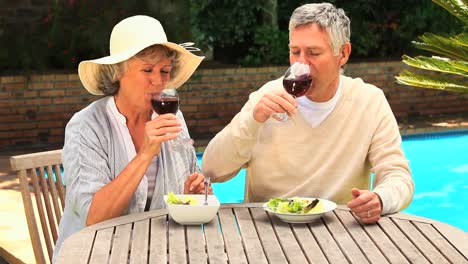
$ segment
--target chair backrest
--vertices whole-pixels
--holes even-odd
[[[55,150],[22,155],[14,156],[10,158],[11,169],[16,172],[19,179],[22,198],[28,226],[35,257],[37,263],[44,263],[51,262],[53,251],[58,235],[58,227],[63,211],[65,200],[65,188],[62,182],[61,172],[62,168],[62,163],[61,156],[62,150]]]

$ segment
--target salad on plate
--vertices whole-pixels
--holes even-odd
[[[290,198],[273,198],[263,204],[264,210],[275,215],[285,222],[290,223],[309,223],[318,219],[322,217],[326,213],[331,211],[335,209],[337,205],[333,202],[325,199],[320,198],[300,197],[294,197]]]
[[[272,212],[279,213],[307,214],[320,213],[324,211],[324,207],[323,202],[316,198],[308,198],[294,197],[292,198],[272,198],[267,202],[267,206]]]

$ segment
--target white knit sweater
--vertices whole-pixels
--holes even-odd
[[[345,204],[352,199],[351,190],[354,187],[361,189],[370,189],[370,173],[375,172],[374,190],[382,198],[384,214],[395,212],[404,208],[411,202],[414,190],[414,186],[409,168],[401,147],[401,138],[396,120],[382,91],[374,86],[357,79],[341,76],[343,87],[342,94],[335,108],[325,120],[316,128],[311,127],[299,111],[289,122],[281,123],[271,118],[262,124],[253,120],[253,108],[264,93],[276,89],[282,89],[281,79],[275,80],[266,84],[259,90],[251,94],[248,101],[242,109],[233,119],[209,144],[205,151],[202,164],[203,174],[212,176],[213,181],[226,181],[235,175],[242,166],[247,168],[245,202],[258,202],[265,201],[272,197],[285,197],[298,196],[319,197],[332,200],[339,204]]]

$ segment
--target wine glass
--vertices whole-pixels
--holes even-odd
[[[175,89],[165,89],[160,92],[156,93],[149,93],[152,107],[154,111],[160,115],[170,113],[176,115],[180,105],[179,95]],[[178,137],[172,141],[170,146],[178,147],[182,146],[193,145],[194,141],[190,138],[182,138]]]
[[[303,63],[299,62],[295,62],[288,68],[284,75],[283,82],[283,86],[287,93],[291,94],[295,98],[303,96],[308,92],[312,84],[312,80],[310,74],[310,68],[308,64]],[[284,122],[289,119],[287,113],[274,113],[275,117],[279,120]]]

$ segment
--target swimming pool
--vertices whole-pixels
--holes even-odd
[[[468,200],[468,131],[461,131],[457,132],[439,133],[403,137],[403,147],[406,155],[409,160],[416,188],[412,204],[403,212],[427,217],[451,224],[468,232],[468,213],[466,212]]]
[[[403,148],[410,164],[416,188],[413,201],[409,207],[402,212],[435,219],[458,227],[468,232],[468,214],[466,210],[468,202],[468,130],[463,131],[436,133],[406,136],[403,137]],[[236,203],[244,201],[245,170],[241,170],[239,174],[229,181],[222,183],[213,183],[213,189],[221,203]]]

